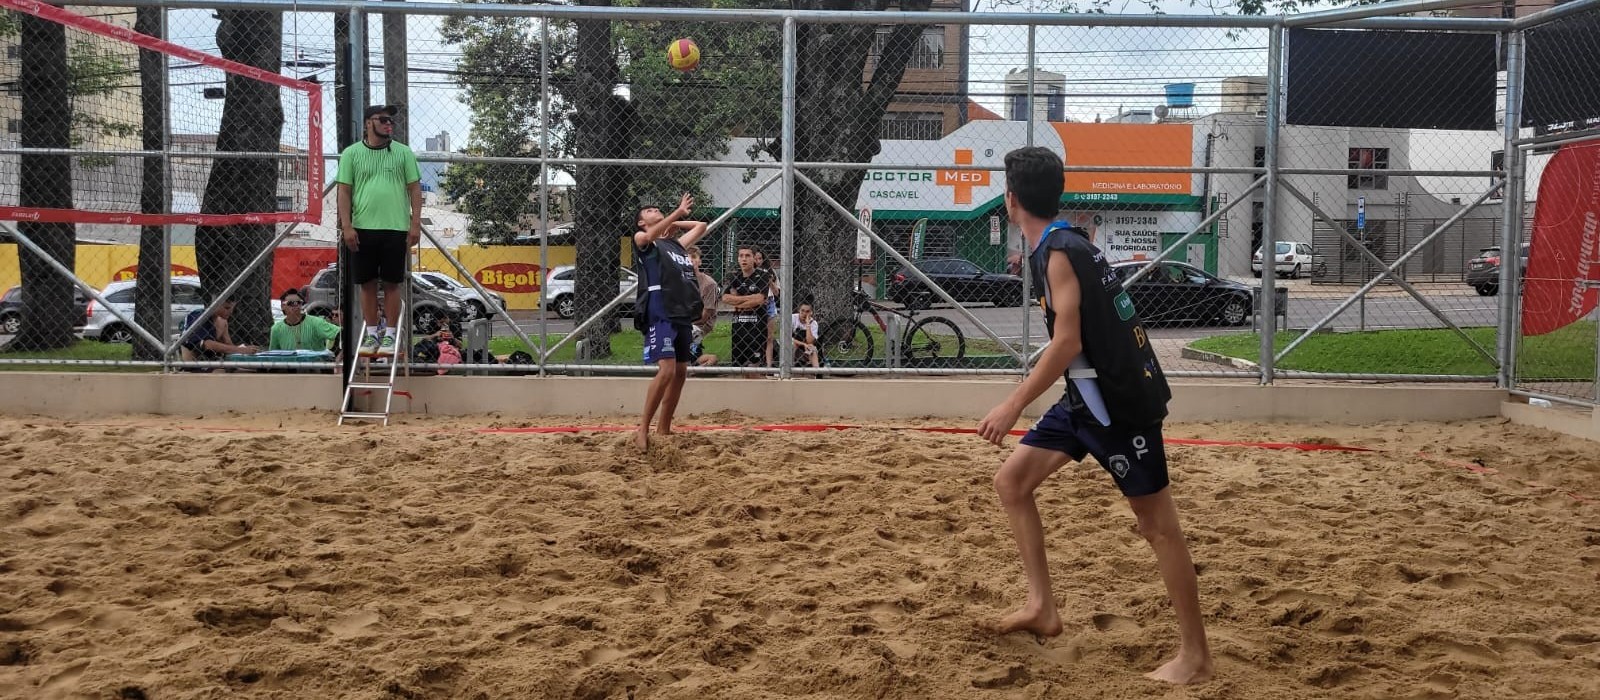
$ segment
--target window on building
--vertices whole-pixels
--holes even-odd
[[[889,140],[938,140],[943,137],[944,118],[941,112],[887,112],[884,118],[881,138]]]
[[[294,210],[294,197],[280,195],[276,197],[276,211],[281,212],[288,212]]]
[[[1266,148],[1258,146],[1254,148],[1253,159],[1253,167],[1260,168],[1264,168],[1266,159]]]
[[[907,69],[938,69],[943,67],[943,59],[945,30],[944,26],[931,26],[925,28],[915,47],[907,65]],[[875,65],[885,52],[893,27],[879,27],[874,38],[872,57]]]
[[[1389,169],[1389,148],[1349,148],[1348,169],[1376,170]],[[1387,190],[1387,175],[1368,173],[1360,173],[1347,176],[1348,190]]]
[[[1047,105],[1047,121],[1055,123],[1060,123],[1066,121],[1065,114],[1065,98],[1061,86],[1051,85],[1048,86]]]
[[[7,129],[8,133],[16,134],[20,132],[20,119],[7,119]]]
[[[1013,121],[1027,121],[1029,118],[1029,103],[1028,96],[1024,93],[1010,95],[1010,119]]]
[[[6,59],[15,59],[19,58],[20,52],[20,47],[14,44],[6,47]]]

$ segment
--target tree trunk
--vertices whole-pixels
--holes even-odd
[[[278,86],[229,74],[217,146],[219,152],[278,152],[284,119]],[[280,161],[258,158],[217,158],[209,176],[201,211],[208,214],[274,213]],[[221,293],[275,237],[275,227],[269,223],[199,228],[195,234],[195,251],[202,284],[211,295]],[[217,45],[222,57],[276,73],[281,71],[282,31],[280,13],[263,11],[218,11]],[[272,321],[270,306],[272,263],[270,256],[262,266],[251,272],[235,294],[238,304],[230,325],[233,342],[265,346]]]
[[[21,103],[21,146],[27,148],[67,148],[71,146],[71,88],[64,25],[20,13],[20,48],[22,60],[18,85]],[[23,326],[9,348],[15,350],[48,350],[68,347],[75,342],[74,282],[50,268],[45,260],[19,246],[21,282],[24,297]],[[23,155],[20,159],[19,205],[23,207],[73,208],[71,157],[67,156]],[[18,231],[45,250],[46,254],[70,270],[75,268],[75,226],[69,223],[20,222]]]
[[[393,140],[408,145],[412,143],[409,133],[409,122],[410,110],[408,91],[407,21],[409,15],[390,13],[384,15],[382,20],[383,36],[382,41],[385,83],[384,103],[405,107],[394,117],[393,130]]]
[[[163,226],[146,226],[141,229],[136,277],[135,322],[158,338],[162,338],[163,320],[168,311],[163,301],[163,288],[168,282],[169,271],[165,270]],[[149,151],[166,149],[165,121],[166,101],[164,90],[165,61],[162,53],[140,48],[139,55],[139,73],[142,120],[142,149]],[[166,171],[163,158],[149,157],[143,159],[142,186],[140,204],[142,213],[165,213]],[[141,7],[136,10],[135,32],[162,39],[162,9],[153,7]],[[133,357],[137,360],[161,360],[162,351],[136,336],[134,340]]]
[[[803,162],[866,163],[880,152],[881,123],[924,29],[921,25],[895,25],[868,81],[862,81],[877,28],[870,25],[801,25],[797,28],[796,123],[795,158]],[[797,182],[795,197],[795,299],[811,296],[819,317],[843,318],[855,315],[851,300],[855,277],[855,227],[808,187]],[[827,170],[806,172],[829,197],[851,211],[855,206],[865,170]],[[927,11],[932,0],[902,0],[898,4],[902,11]],[[802,0],[795,9],[839,9],[819,0]],[[849,8],[885,10],[889,2],[876,0],[873,7]],[[774,143],[770,150],[776,157],[782,144]]]
[[[626,167],[587,165],[578,167],[575,174],[576,299],[578,319],[589,318],[618,294],[616,269],[620,262],[618,239],[633,232],[635,221],[626,198],[632,176]],[[629,158],[635,110],[627,100],[613,94],[619,74],[609,21],[578,21],[576,76],[573,99],[578,111],[573,117],[577,158]],[[593,359],[610,357],[610,337],[619,327],[614,316],[591,327],[583,339]],[[584,6],[610,6],[610,0],[581,0]]]

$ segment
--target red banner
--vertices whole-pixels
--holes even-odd
[[[316,272],[337,261],[337,248],[280,248],[275,251],[273,265],[272,298],[279,298],[287,289],[303,287],[309,283]]]
[[[1600,140],[1562,146],[1543,172],[1539,187],[1530,258],[1525,277],[1522,322],[1522,335],[1537,336],[1562,328],[1594,311],[1600,291]],[[1502,264],[1513,264],[1519,257],[1513,252],[1502,251]]]
[[[306,93],[308,101],[308,156],[307,161],[308,197],[306,211],[297,213],[227,214],[149,214],[0,206],[0,221],[147,225],[190,224],[200,226],[222,226],[252,224],[319,223],[322,213],[323,163],[321,149],[321,85],[303,80],[292,78],[202,52],[65,10],[36,0],[0,0],[0,9],[8,9],[32,15],[86,32],[102,36],[234,74],[241,75],[283,88]]]

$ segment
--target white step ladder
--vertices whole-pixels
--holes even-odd
[[[398,393],[410,400],[409,392],[396,392],[395,386],[401,364],[405,363],[409,355],[408,349],[403,346],[408,337],[406,330],[409,314],[408,304],[402,303],[396,333],[396,346],[392,354],[384,355],[378,354],[366,355],[358,351],[351,366],[341,407],[341,413],[337,424],[342,425],[348,420],[381,421],[382,425],[387,426],[392,408],[393,398]],[[373,381],[371,366],[374,359],[388,361],[387,381]],[[368,396],[368,411],[353,410],[356,395]],[[372,411],[378,394],[383,396],[383,412]],[[357,339],[365,339],[369,327],[364,322]]]

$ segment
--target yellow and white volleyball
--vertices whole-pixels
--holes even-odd
[[[690,71],[697,67],[700,61],[700,50],[696,43],[690,39],[685,38],[674,40],[669,46],[667,52],[669,63],[673,68],[682,71]]]

